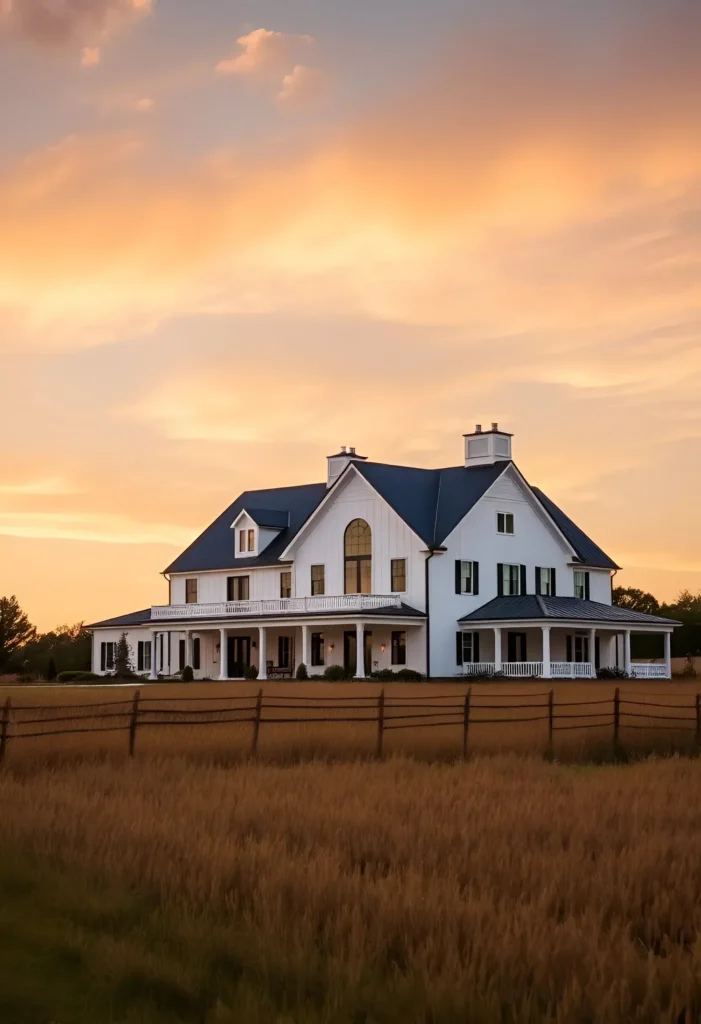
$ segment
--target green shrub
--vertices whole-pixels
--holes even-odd
[[[194,682],[194,674],[192,666],[186,664],[182,671],[182,682]]]
[[[323,675],[326,680],[334,682],[349,681],[353,679],[353,674],[340,665],[330,665],[325,668]]]
[[[629,678],[627,674],[623,669],[615,668],[605,667],[599,669],[597,673],[597,678],[603,680],[615,680],[619,679],[621,680]]]
[[[250,680],[254,680],[258,678],[259,670],[257,666],[253,665],[249,665],[244,672],[244,678]]]
[[[68,670],[57,674],[56,678],[58,683],[79,682],[92,682],[100,679],[100,676],[90,671],[74,670]]]
[[[411,682],[418,682],[423,680],[424,678],[423,674],[415,670],[407,668],[403,668],[396,671],[395,677],[398,681]]]
[[[392,680],[396,678],[395,672],[390,669],[383,669],[381,670],[374,671],[371,675],[372,678],[380,680]]]
[[[308,680],[309,676],[305,663],[301,662],[297,668],[295,675],[295,678],[299,681],[303,681]]]

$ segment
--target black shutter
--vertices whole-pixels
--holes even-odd
[[[138,641],[137,654],[137,671],[143,671],[144,659],[144,641]]]
[[[456,559],[455,564],[455,590],[456,594],[461,594],[461,561]]]
[[[105,671],[106,667],[106,643],[102,641],[101,645],[101,671]]]
[[[507,636],[507,658],[510,663],[516,661],[516,635],[510,631]]]
[[[590,600],[590,576],[587,571],[585,574],[585,598],[587,601]]]
[[[504,591],[503,568],[503,564],[499,563],[497,566],[497,588],[498,596],[503,596]]]
[[[193,669],[200,669],[200,638],[196,637],[193,641]]]
[[[541,568],[536,566],[535,571],[535,595],[541,595]]]
[[[233,601],[233,577],[227,577],[226,584],[227,601]]]
[[[551,574],[551,595],[556,597],[556,570],[557,569],[553,568],[550,570]]]
[[[569,634],[566,639],[566,659],[568,663],[572,663],[572,638]]]
[[[463,663],[463,634],[459,630],[456,634],[456,664],[461,666]]]
[[[473,632],[473,662],[480,662],[480,636],[479,632]]]
[[[473,595],[478,595],[479,591],[479,562],[472,562],[472,591]]]
[[[524,596],[527,592],[527,569],[525,565],[520,565],[520,594]]]
[[[181,671],[185,666],[185,640],[180,638],[179,643],[179,657],[178,666]]]

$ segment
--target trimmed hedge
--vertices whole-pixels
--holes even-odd
[[[385,669],[377,671],[371,674],[373,679],[392,681],[414,682],[423,681],[425,677],[418,671],[406,668],[402,668],[395,671],[390,669]]]
[[[354,678],[353,673],[349,672],[341,665],[330,665],[325,668],[323,675],[324,679],[334,682],[350,681]]]
[[[56,678],[57,682],[61,683],[76,682],[93,682],[100,679],[100,676],[90,671],[76,670],[69,670],[58,673]]]

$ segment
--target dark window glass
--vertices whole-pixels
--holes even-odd
[[[391,664],[400,666],[406,665],[406,631],[392,631],[391,636]]]
[[[497,514],[498,520],[498,532],[501,534],[508,534],[510,535],[514,533],[514,517],[513,513],[506,513],[500,512]]]
[[[247,530],[239,530],[239,547],[241,552],[246,552],[247,548]]]
[[[312,596],[319,596],[325,594],[325,565],[311,565],[311,592]]]
[[[151,641],[145,641],[143,649],[143,667],[145,671],[150,671],[151,667]]]
[[[283,571],[280,576],[280,597],[283,598],[291,598],[291,571]]]
[[[322,666],[325,664],[324,655],[324,633],[311,633],[311,666]]]
[[[248,551],[252,553],[255,549],[255,529],[248,529]]]
[[[105,645],[105,669],[109,670],[114,668],[114,642],[107,642]]]
[[[372,589],[371,550],[371,531],[369,526],[363,519],[355,519],[348,526],[345,532],[344,541],[345,569],[345,594],[370,594]]]
[[[249,576],[235,576],[227,578],[227,600],[232,601],[249,600]]]
[[[186,591],[185,597],[186,603],[197,603],[198,598],[197,594],[198,588],[198,582],[196,578],[192,579],[186,579],[185,583]]]
[[[405,592],[407,588],[406,583],[406,558],[391,559],[391,588],[392,592]]]
[[[473,563],[470,561],[461,561],[460,574],[460,592],[466,594],[471,594],[473,590]]]
[[[290,668],[291,648],[291,638],[288,636],[279,636],[278,641],[278,668]]]
[[[574,661],[577,663],[589,663],[589,640],[588,636],[582,635],[576,635],[574,639]]]
[[[200,637],[195,637],[193,641],[193,663],[192,668],[196,670],[200,669]]]
[[[587,599],[588,595],[588,572],[575,570],[574,575],[574,597],[582,599]]]
[[[520,591],[520,565],[504,564],[502,568],[503,576],[503,592],[505,596],[512,596],[519,595]]]

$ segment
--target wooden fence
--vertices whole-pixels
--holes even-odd
[[[471,687],[464,693],[386,696],[384,688],[378,696],[301,696],[290,694],[246,696],[161,698],[143,697],[138,689],[131,700],[83,704],[13,706],[8,697],[0,719],[0,764],[4,760],[9,746],[30,739],[83,734],[127,732],[129,756],[135,756],[138,735],[145,729],[232,724],[251,724],[250,753],[257,753],[262,728],[266,730],[285,724],[366,724],[375,730],[377,757],[382,757],[385,734],[391,731],[453,726],[462,739],[461,753],[468,756],[470,731],[486,725],[504,726],[547,722],[547,748],[552,753],[556,732],[564,730],[608,729],[614,752],[621,749],[621,730],[661,730],[687,733],[701,752],[701,694],[694,695],[690,701],[672,703],[635,699],[641,697],[683,697],[679,695],[615,691],[612,698],[556,702],[553,690],[530,694],[473,694]],[[537,703],[522,703],[525,697]]]

